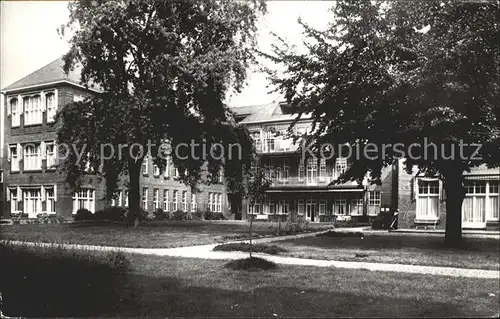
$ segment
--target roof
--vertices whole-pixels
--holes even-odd
[[[28,75],[12,84],[4,88],[2,91],[10,91],[24,88],[29,87],[41,85],[55,82],[66,81],[76,85],[81,85],[80,81],[81,69],[80,67],[76,67],[67,74],[64,72],[63,67],[64,63],[63,56],[57,59],[37,70]]]
[[[297,115],[296,113],[288,111],[288,104],[280,102],[274,101],[270,103],[263,105],[250,115],[240,122],[243,124],[246,124],[263,122],[284,121],[292,121],[296,119]],[[301,118],[306,119],[309,117],[306,115],[302,115]]]

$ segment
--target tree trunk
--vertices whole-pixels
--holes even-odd
[[[249,234],[249,253],[251,259],[252,257],[252,231],[253,219],[253,215],[250,215],[250,219]]]
[[[465,189],[463,185],[464,178],[463,177],[463,171],[459,169],[451,169],[444,172],[444,188],[446,192],[446,220],[445,241],[445,245],[449,247],[456,247],[462,245],[462,217],[461,210],[463,201],[465,197]]]
[[[128,193],[129,201],[129,212],[128,217],[130,225],[132,223],[135,229],[139,226],[140,206],[140,192],[139,188],[140,172],[142,162],[134,162],[132,159],[129,163],[129,195]]]

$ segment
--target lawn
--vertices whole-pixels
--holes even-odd
[[[0,225],[0,239],[6,239],[36,242],[57,243],[72,243],[96,245],[127,247],[160,248],[178,247],[216,243],[231,240],[242,239],[248,237],[249,226],[248,222],[222,221],[161,221],[153,222],[144,222],[137,228],[131,228],[121,224],[105,223],[44,224],[16,225]],[[272,235],[269,227],[273,224],[266,222],[253,222],[253,233],[258,236],[265,236]],[[315,226],[309,228],[315,230],[325,229],[332,226],[326,225]]]
[[[361,237],[333,237],[319,236],[274,242],[274,244],[287,250],[283,255],[304,258],[346,261],[358,261],[388,263],[397,263],[419,265],[457,267],[462,268],[472,268],[497,270],[500,266],[499,239],[480,239],[466,238],[463,248],[457,249],[444,248],[444,236],[433,236],[384,233],[386,234],[369,235]]]
[[[291,266],[283,266],[271,271],[236,271],[223,268],[224,261],[160,258],[151,256],[129,255],[133,268],[123,291],[122,299],[110,313],[99,314],[105,316],[170,317],[174,316],[193,317],[366,317],[470,317],[491,316],[499,312],[499,283],[494,280],[459,278],[340,269]]]

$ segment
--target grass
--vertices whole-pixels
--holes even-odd
[[[64,293],[78,301],[81,305],[70,308],[70,312],[50,313],[50,316],[147,317],[359,317],[486,317],[498,313],[500,289],[496,280],[461,278],[370,271],[283,265],[278,268],[267,271],[236,271],[224,267],[225,261],[174,258],[126,254],[130,268],[120,281],[112,283],[112,291],[119,294],[105,307],[100,307],[95,299],[76,299],[79,286],[60,291],[54,290],[59,275],[49,279],[55,282],[44,287],[44,294],[57,296]],[[3,293],[5,314],[9,316],[19,316],[24,314],[7,311],[13,299],[10,293]],[[27,309],[32,299],[21,299]],[[34,273],[40,262],[30,264]],[[23,278],[15,281],[22,285]],[[40,316],[43,312],[32,314]]]
[[[228,261],[223,267],[235,270],[269,270],[277,268],[277,266],[275,263],[262,258],[256,257],[251,257],[247,258]]]
[[[498,282],[494,280],[461,278],[326,268],[282,265],[276,269],[267,271],[245,272],[224,268],[224,261],[166,258],[134,255],[130,257],[134,270],[130,275],[120,303],[115,306],[114,310],[101,316],[152,317],[367,317],[472,317],[490,316],[498,312],[499,303],[498,299],[499,289]],[[489,296],[492,292],[496,297]]]
[[[112,305],[118,301],[118,295],[123,277],[129,266],[128,261],[122,253],[80,252],[76,253],[56,247],[37,247],[15,246],[7,244],[0,244],[0,263],[2,267],[0,274],[0,291],[3,295],[4,310],[5,314],[14,314],[18,316],[40,316],[44,317],[67,316],[77,313],[81,316],[85,316],[109,310]]]
[[[276,255],[288,251],[276,245],[256,244],[252,244],[252,252],[259,253],[263,253],[272,255]],[[247,243],[229,243],[227,244],[222,244],[218,245],[213,248],[214,251],[233,251],[250,252],[250,245]]]
[[[453,249],[444,247],[444,238],[440,236],[405,235],[388,233],[376,235],[345,235],[338,233],[331,232],[313,237],[280,241],[276,243],[288,251],[285,255],[302,258],[321,259],[345,261],[358,261],[388,263],[397,263],[417,265],[436,266],[498,270],[500,266],[499,240],[495,239],[482,239],[464,238],[464,247]]]
[[[225,221],[158,221],[154,222],[144,222],[137,228],[131,228],[121,224],[92,222],[68,224],[14,225],[0,225],[0,238],[5,239],[36,242],[57,243],[71,243],[125,247],[158,248],[166,248],[218,243],[231,240],[248,238],[249,224],[245,222]],[[253,235],[257,237],[273,235],[270,229],[271,223],[265,222],[253,222]],[[316,230],[327,229],[329,225],[310,227],[310,230]]]

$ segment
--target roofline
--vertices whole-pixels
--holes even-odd
[[[10,89],[5,90],[5,89],[0,92],[3,94],[7,94],[10,92],[15,92],[30,89],[42,87],[57,84],[61,84],[63,83],[75,86],[99,93],[103,92],[92,88],[86,87],[80,84],[75,83],[71,81],[65,80],[59,80],[57,81],[49,82],[37,84],[33,85]]]
[[[255,121],[251,121],[245,122],[243,119],[243,121],[239,123],[245,125],[248,124],[258,124],[263,123],[282,122],[292,122],[296,120],[296,118],[292,119],[268,119]],[[302,118],[298,120],[301,121],[312,121],[312,118]]]

